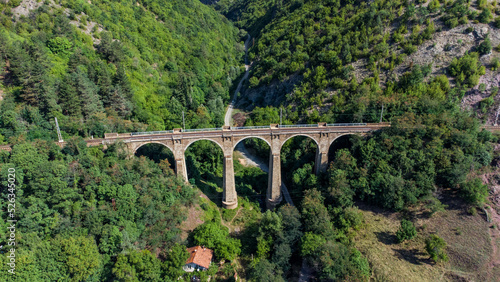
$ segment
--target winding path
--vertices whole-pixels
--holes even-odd
[[[225,126],[232,126],[232,115],[235,103],[244,81],[248,79],[249,73],[252,63],[248,61],[248,49],[251,39],[250,33],[249,33],[245,42],[245,67],[246,71],[245,74],[240,81],[237,88],[234,93],[233,98],[227,109],[224,122]],[[263,171],[269,173],[269,169],[267,164],[259,159],[255,156],[251,155],[246,149],[242,141],[236,148],[246,160],[248,165],[253,166],[259,167]],[[290,195],[284,182],[282,182],[281,187],[282,193],[287,203],[294,207],[294,205]]]
[[[227,126],[231,126],[232,124],[231,119],[232,121],[232,114],[234,107],[234,105],[242,86],[244,81],[248,78],[251,65],[251,62],[249,65],[248,60],[248,47],[250,43],[251,37],[249,33],[246,41],[245,44],[245,69],[246,69],[245,73],[243,77],[240,81],[234,93],[233,98],[227,109],[224,121],[224,125]]]

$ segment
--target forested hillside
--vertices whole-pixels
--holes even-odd
[[[102,136],[104,132],[121,131],[161,130],[181,127],[184,110],[188,127],[207,127],[220,126],[223,122],[224,105],[229,99],[229,90],[240,73],[244,46],[239,43],[240,35],[238,30],[224,17],[197,1],[115,1],[90,3],[86,1],[64,1],[62,5],[49,1],[34,4],[28,1],[5,1],[0,4],[0,70],[0,96],[3,101],[0,111],[1,141],[22,134],[29,139],[37,138],[54,139],[53,118],[58,116],[64,135]],[[23,120],[19,124],[13,120]]]
[[[500,11],[495,2],[458,0],[454,1],[300,1],[219,1],[215,6],[242,27],[247,28],[256,39],[249,55],[254,64],[248,86],[247,101],[241,101],[241,107],[252,109],[251,103],[289,106],[287,116],[293,123],[300,120],[309,122],[324,121],[332,122],[349,121],[378,121],[382,103],[385,107],[385,121],[404,112],[424,113],[428,101],[441,102],[450,99],[461,101],[466,91],[479,84],[479,78],[487,72],[486,80],[482,80],[482,98],[490,98],[480,104],[475,102],[474,107],[480,107],[483,112],[496,110],[499,102],[495,97],[498,92],[498,80],[499,52],[495,49],[500,43],[498,24]],[[464,62],[452,64],[452,60],[461,58]]]
[[[416,233],[414,224],[420,223],[418,239],[401,247],[397,258],[416,263],[418,244],[446,244],[438,237],[447,233],[446,228],[464,228],[458,224],[426,230],[418,214],[432,223],[436,213],[454,217],[448,204],[473,214],[488,201],[488,192],[495,193],[494,186],[490,190],[478,176],[485,172],[498,173],[498,169],[489,165],[499,152],[493,152],[493,144],[498,144],[498,137],[479,129],[482,122],[495,123],[500,102],[499,87],[500,10],[495,1],[329,1],[259,1],[230,1],[222,0],[213,5],[239,26],[247,29],[254,38],[249,59],[254,62],[246,88],[236,107],[240,109],[238,123],[249,125],[265,125],[279,122],[282,107],[284,123],[347,122],[366,122],[391,121],[392,127],[365,138],[347,137],[332,144],[328,174],[317,177],[313,173],[316,144],[307,138],[287,142],[282,149],[283,177],[292,196],[303,200],[300,208],[302,219],[311,215],[305,203],[314,198],[315,216],[329,220],[337,233],[336,240],[349,246],[363,220],[356,206],[367,203],[398,212],[401,218],[411,220],[409,224],[402,222],[395,241],[377,236],[378,241],[388,245],[414,238]],[[444,273],[450,280],[469,279],[491,279],[499,268],[487,268],[467,251],[460,249],[464,244],[449,235],[450,264],[444,264]],[[324,222],[321,229],[309,230],[302,243],[301,254],[321,278],[348,279],[352,273],[335,271],[324,264],[318,250],[329,250],[322,242],[313,247],[315,258],[306,256],[310,241],[320,242],[328,223]],[[370,263],[373,279],[384,281],[397,281],[407,274],[410,280],[417,277],[395,269],[381,275],[384,265],[392,265],[396,258],[380,263],[380,254],[366,247],[363,252]],[[436,261],[449,261],[446,252],[439,251],[430,256]],[[262,154],[264,144],[254,141],[252,145]],[[496,252],[481,251],[481,255],[495,259]],[[337,256],[332,264],[350,265]],[[318,222],[310,218],[303,222],[310,227]],[[482,225],[476,232],[490,234]],[[440,234],[437,238],[424,238],[430,233]],[[368,244],[362,236],[356,246]],[[470,230],[464,238],[472,238],[474,231]],[[376,221],[369,228],[381,228]],[[468,269],[463,274],[455,269]],[[491,234],[499,234],[494,226]],[[438,279],[424,276],[417,279]],[[410,252],[408,244],[416,248]]]
[[[141,281],[159,281],[176,274],[166,270],[173,258],[162,263],[156,255],[167,256],[171,249],[176,250],[176,243],[181,243],[179,225],[186,217],[186,207],[194,203],[196,199],[194,190],[175,177],[167,161],[157,164],[143,157],[125,160],[118,147],[114,146],[104,151],[102,147],[88,148],[82,139],[71,139],[63,150],[52,142],[38,141],[16,145],[11,153],[0,152],[1,186],[7,187],[7,170],[15,167],[16,190],[16,228],[16,257],[17,261],[16,276],[8,273],[7,257],[2,255],[1,281],[50,281],[54,280],[75,281],[109,281],[136,277]],[[6,205],[2,205],[2,216],[0,220],[2,238],[7,237]],[[2,189],[2,196],[7,197],[8,191]],[[178,256],[185,257],[182,251]]]
[[[495,187],[500,188],[500,135],[481,129],[482,122],[494,123],[499,106],[500,60],[500,8],[496,1],[434,0],[401,1],[377,0],[158,0],[60,1],[0,0],[0,145],[11,144],[12,152],[0,150],[0,185],[7,188],[14,168],[16,190],[1,189],[2,199],[16,199],[16,276],[9,275],[6,254],[1,256],[0,281],[190,281],[195,275],[203,281],[294,281],[300,276],[311,281],[435,281],[439,280],[492,281],[500,275],[498,264],[500,203],[495,207]],[[249,164],[236,150],[233,157],[238,206],[235,210],[222,209],[224,154],[216,144],[207,140],[196,141],[185,153],[188,182],[176,177],[172,169],[173,154],[159,144],[144,145],[129,159],[120,143],[110,146],[88,147],[82,138],[98,137],[110,132],[166,130],[182,127],[184,112],[186,128],[222,127],[226,105],[244,72],[244,38],[250,33],[250,75],[235,103],[235,125],[266,125],[279,122],[282,108],[284,124],[327,122],[391,122],[391,126],[364,136],[354,135],[342,136],[331,145],[327,172],[314,174],[317,144],[306,136],[291,137],[281,148],[281,175],[295,205],[282,204],[266,212],[267,173]],[[209,270],[185,274],[182,268],[188,256],[186,247],[202,245],[215,251]],[[245,140],[246,149],[267,164],[270,149],[264,141],[254,138]],[[8,200],[0,202],[0,239],[9,238]],[[65,144],[62,148],[56,145],[55,116],[59,122]]]

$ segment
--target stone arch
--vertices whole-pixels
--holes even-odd
[[[352,147],[352,143],[350,142],[350,138],[357,136],[364,135],[367,133],[361,133],[353,132],[351,133],[344,133],[335,135],[330,141],[329,139],[328,147],[328,151],[327,158],[326,162],[328,167],[333,161],[334,161],[336,152],[341,149],[350,148]],[[334,147],[334,143],[340,140],[340,139],[344,139],[343,142],[348,143],[350,144],[348,145],[341,143],[337,143]]]
[[[246,136],[234,142],[232,149],[234,152],[234,150],[239,143],[247,139],[255,138],[258,139],[262,140],[266,142],[271,149],[272,147],[270,141],[260,136]]]
[[[174,154],[174,152],[173,148],[172,148],[163,142],[157,141],[146,141],[148,142],[144,142],[137,144],[139,145],[134,146],[133,153],[132,151],[132,156],[136,156],[135,155],[140,148],[146,145],[151,144],[158,144],[162,145],[167,148]]]
[[[354,136],[359,135],[364,135],[367,133],[359,133],[355,132],[357,133],[348,133],[336,134],[335,137],[330,140],[329,139],[329,143],[328,145],[330,146],[338,139],[342,137],[350,135]]]
[[[320,143],[319,145],[319,140],[318,140],[313,136],[307,134],[303,134],[299,133],[298,134],[294,134],[286,137],[286,139],[281,142],[280,149],[286,142],[292,138],[300,136],[309,138],[313,140],[319,149]]]
[[[198,138],[194,139],[191,139],[185,146],[183,152],[185,153],[189,147],[190,146],[194,143],[198,141],[205,140],[210,141],[218,145],[220,149],[221,149],[223,153],[225,152],[223,144],[221,144],[218,140],[210,138]]]

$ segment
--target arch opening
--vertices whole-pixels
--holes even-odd
[[[296,206],[302,201],[305,190],[311,189],[317,186],[318,180],[315,174],[315,164],[318,147],[317,141],[307,135],[296,135],[286,139],[281,148],[281,163],[282,179],[292,200]]]
[[[212,140],[201,139],[193,142],[188,145],[184,153],[185,157],[188,179],[191,184],[195,185],[213,202],[220,207],[222,206],[223,196],[224,158],[224,154],[222,149],[219,144]]]
[[[356,141],[356,139],[360,138],[360,136],[353,134],[346,134],[337,138],[330,144],[328,156],[328,167],[330,167],[331,163],[336,161],[335,160],[339,151],[343,150],[351,150],[351,149]]]
[[[239,141],[234,148],[233,154],[236,190],[239,196],[245,198],[251,203],[258,205],[264,211],[266,207],[265,198],[266,196],[269,178],[269,160],[271,148],[269,144],[265,139],[258,137],[248,137]]]
[[[143,156],[150,159],[156,163],[161,164],[170,168],[175,172],[175,160],[172,150],[163,144],[153,142],[142,145],[135,150],[134,154],[137,158]]]

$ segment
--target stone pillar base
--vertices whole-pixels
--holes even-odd
[[[266,208],[269,210],[274,210],[277,205],[282,201],[282,197],[280,194],[280,196],[277,200],[273,201],[272,200],[268,198],[267,200],[266,198]]]
[[[238,203],[237,201],[233,202],[227,202],[223,201],[222,203],[224,208],[229,209],[236,209],[238,207]]]

